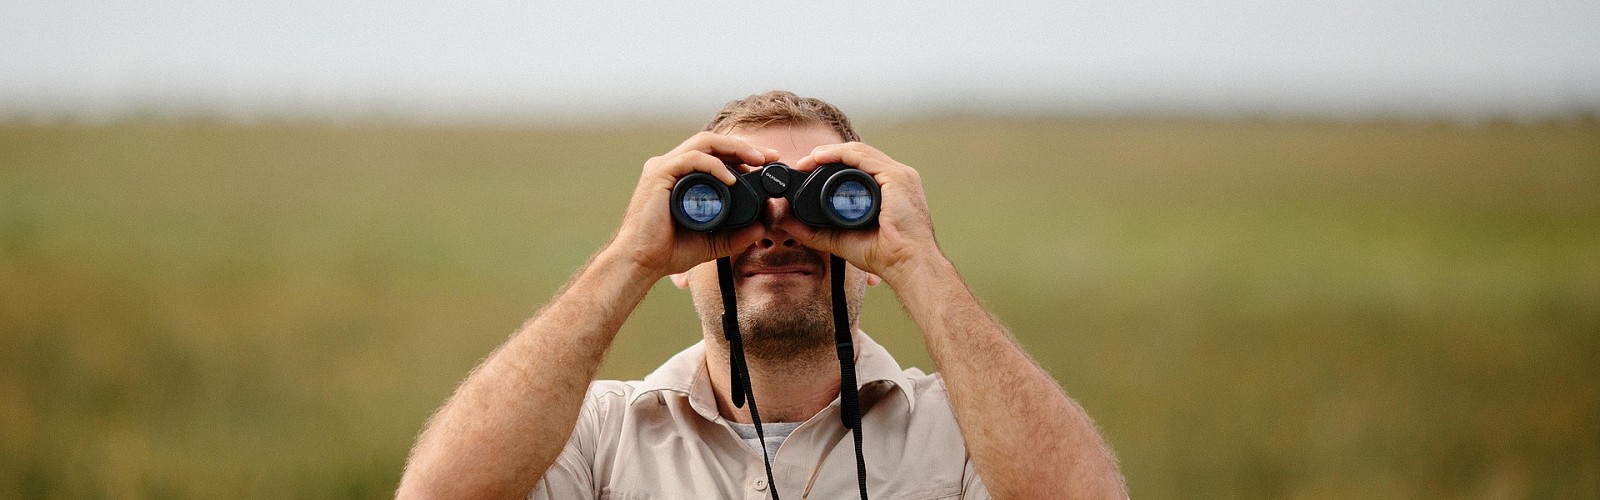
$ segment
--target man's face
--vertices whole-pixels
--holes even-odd
[[[833,328],[828,254],[802,246],[778,226],[791,216],[788,201],[781,198],[769,199],[763,218],[759,222],[768,230],[764,238],[733,257],[734,282],[738,300],[740,327],[748,356],[759,359],[787,359],[803,352],[825,349],[831,352]],[[780,161],[790,164],[808,155],[817,146],[844,142],[838,133],[824,125],[793,125],[779,124],[751,130],[737,129],[728,134],[757,146],[780,151]],[[720,326],[722,305],[715,262],[706,262],[673,279],[681,286],[687,285],[699,315],[714,341],[725,343]],[[866,286],[867,274],[848,265],[846,295],[851,325],[855,324]],[[760,167],[744,166],[744,172]]]

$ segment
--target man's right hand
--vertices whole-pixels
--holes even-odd
[[[709,173],[731,187],[737,176],[725,166],[740,163],[757,167],[779,159],[777,150],[756,147],[740,139],[711,132],[699,132],[668,153],[646,160],[638,184],[618,230],[603,251],[633,263],[652,280],[668,275],[683,272],[698,264],[735,253],[760,240],[766,230],[760,223],[735,230],[704,233],[690,231],[677,227],[671,219],[669,206],[670,194],[678,178],[693,172]]]

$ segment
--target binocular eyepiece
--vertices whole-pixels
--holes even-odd
[[[702,232],[743,227],[756,221],[765,209],[767,198],[784,198],[789,201],[792,214],[806,224],[818,227],[848,229],[865,227],[875,222],[881,203],[880,188],[872,176],[860,170],[839,163],[823,165],[808,173],[795,170],[780,162],[772,162],[755,171],[739,175],[734,185],[728,186],[710,174],[697,172],[679,178],[671,193],[670,206],[673,220],[685,229]]]

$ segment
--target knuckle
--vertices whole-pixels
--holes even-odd
[[[665,156],[660,159],[660,165],[667,170],[685,170],[692,169],[700,160],[708,155],[699,151],[687,151]]]
[[[690,169],[709,171],[713,168],[722,164],[721,160],[710,154],[699,151],[695,151],[685,155],[682,160]]]
[[[713,257],[730,254],[731,252],[731,244],[725,238],[721,238],[708,234],[701,236],[706,239],[707,246],[711,251]]]

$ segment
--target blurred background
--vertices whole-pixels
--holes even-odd
[[[944,250],[1038,360],[1089,410],[1118,454],[1135,498],[1594,498],[1600,494],[1600,121],[1600,4],[1590,1],[1040,2],[947,6],[908,2],[545,4],[522,2],[106,2],[10,0],[0,16],[0,386],[0,498],[370,498],[391,496],[415,433],[467,372],[542,304],[614,229],[642,162],[692,135],[723,102],[777,87],[826,99],[850,112],[868,142],[922,171]],[[601,375],[636,380],[700,335],[687,295],[663,282],[630,318]],[[883,286],[870,291],[862,325],[907,364],[933,369],[915,329]]]

